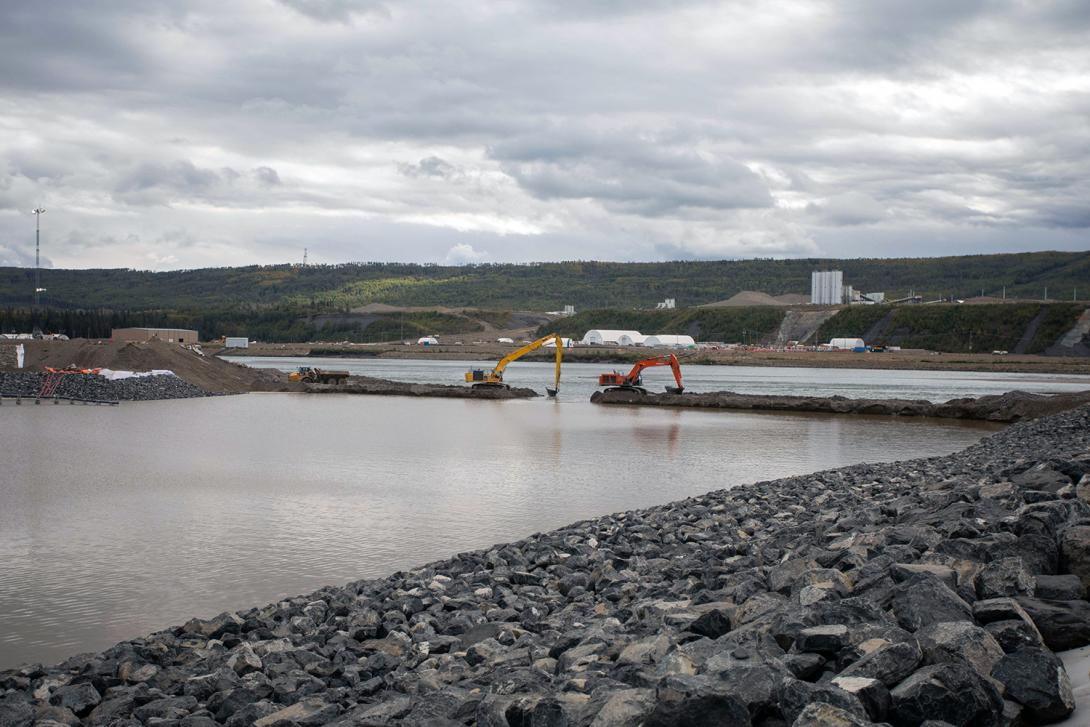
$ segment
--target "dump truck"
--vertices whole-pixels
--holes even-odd
[[[327,370],[311,367],[299,367],[298,370],[289,374],[289,380],[310,383],[333,384],[344,384],[349,375],[349,371],[333,370]]]

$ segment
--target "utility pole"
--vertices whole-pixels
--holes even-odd
[[[40,306],[40,294],[45,290],[41,287],[40,280],[40,215],[47,211],[43,208],[39,207],[32,210],[36,217],[36,235],[35,258],[35,278],[34,307]]]
[[[302,263],[302,267],[306,268],[307,264],[308,250],[305,246],[304,250],[304,254]]]

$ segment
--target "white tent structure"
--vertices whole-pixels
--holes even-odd
[[[644,336],[637,331],[593,329],[587,331],[582,339],[581,343],[585,345],[634,345],[634,341],[643,342]]]
[[[572,348],[574,344],[573,339],[564,337],[562,337],[561,340],[563,348]],[[544,347],[556,347],[555,340],[550,339],[546,344],[545,342]]]
[[[656,334],[645,338],[643,345],[647,347],[684,347],[695,346],[695,341],[691,336],[685,335],[661,334]]]
[[[429,336],[425,336],[418,339],[417,343],[421,345],[436,345],[440,342],[434,337]]]
[[[829,344],[830,348],[841,350],[851,350],[857,348],[861,348],[866,347],[863,338],[832,338]]]

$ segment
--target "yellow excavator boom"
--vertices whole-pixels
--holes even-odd
[[[555,341],[556,351],[555,380],[555,388],[552,393],[553,396],[558,391],[561,372],[563,341],[559,334],[550,334],[523,346],[500,359],[496,366],[486,374],[483,380],[474,376],[474,372],[468,372],[465,377],[467,382],[500,384],[503,380],[503,372],[507,365],[527,354],[545,345],[551,341]]]

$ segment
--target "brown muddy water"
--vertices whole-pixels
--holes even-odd
[[[603,514],[652,505],[716,489],[860,462],[889,461],[954,452],[996,429],[993,425],[882,418],[605,408],[578,401],[533,400],[500,402],[293,394],[253,394],[209,399],[122,404],[118,407],[3,406],[0,410],[4,463],[0,470],[0,669],[24,662],[53,662],[200,616],[257,605],[326,585],[375,576]]]

